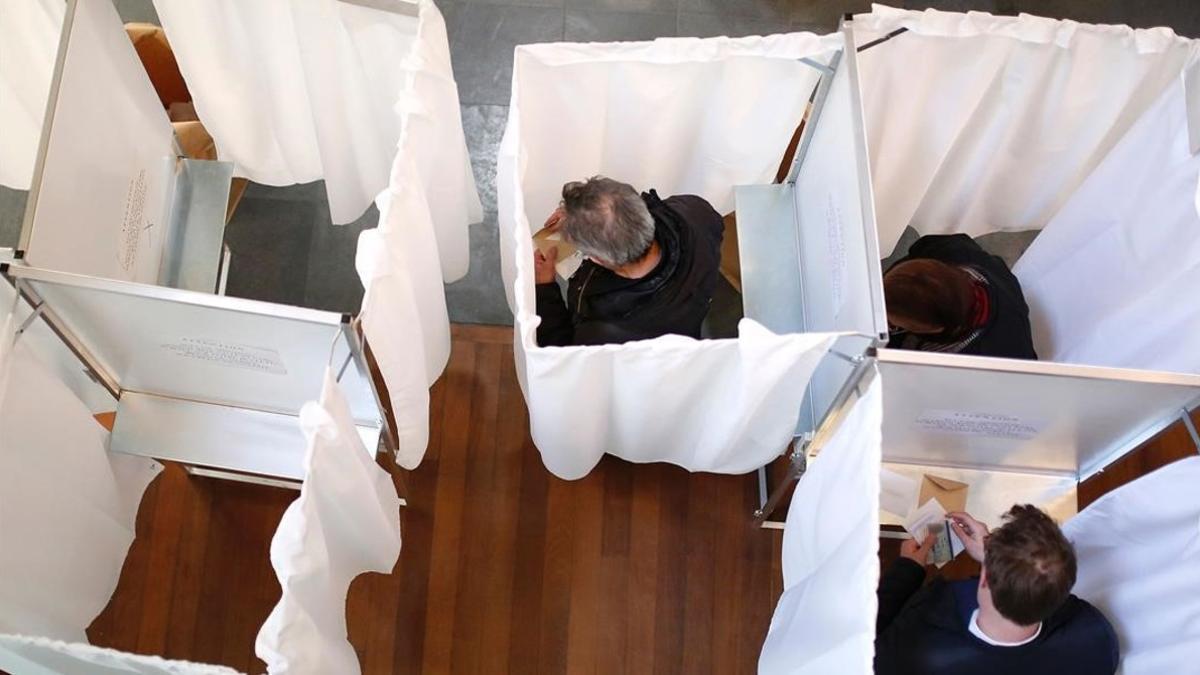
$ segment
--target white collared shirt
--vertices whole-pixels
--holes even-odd
[[[971,634],[990,645],[1004,647],[1014,647],[1024,645],[1029,643],[1036,639],[1040,633],[1043,624],[1039,623],[1036,631],[1030,637],[1018,642],[1006,642],[998,641],[985,634],[978,624],[979,609],[975,609],[971,615],[968,628]]]

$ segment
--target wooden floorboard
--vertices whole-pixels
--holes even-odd
[[[563,481],[549,474],[529,436],[527,412],[515,376],[510,330],[475,326],[454,326],[451,361],[430,396],[431,433],[426,459],[416,471],[406,472],[384,461],[410,506],[402,510],[402,553],[393,574],[363,574],[351,587],[347,603],[348,631],[366,673],[752,673],[776,600],[781,592],[781,533],[753,528],[749,519],[757,498],[754,477],[692,474],[668,464],[635,465],[607,457],[581,481]],[[255,635],[280,595],[269,561],[270,537],[296,491],[192,477],[173,464],[147,490],[137,521],[137,535],[110,603],[88,630],[92,643],[124,650],[231,666],[247,673],[262,673],[265,665],[253,655]],[[1180,423],[1079,487],[1080,508],[1129,480],[1197,451]],[[896,556],[897,542],[883,539],[879,556],[885,565]],[[957,562],[946,571],[957,577],[976,573],[978,568]]]
[[[584,479],[566,482],[548,474],[529,435],[527,411],[515,375],[510,329],[454,325],[451,362],[431,393],[430,445],[423,465],[408,473],[384,461],[410,506],[401,510],[403,549],[393,574],[365,574],[354,581],[347,599],[348,634],[366,673],[752,673],[779,587],[779,532],[757,530],[749,524],[755,498],[754,477],[692,474],[671,465],[635,465],[607,457]],[[266,666],[253,655],[255,637],[281,592],[269,564],[270,538],[296,491],[193,477],[173,464],[148,489],[138,516],[137,535],[112,600],[88,631],[93,644],[233,667],[247,673],[262,673]]]

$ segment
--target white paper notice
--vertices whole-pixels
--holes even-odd
[[[987,413],[938,410],[930,410],[921,414],[915,422],[916,426],[925,431],[948,434],[1022,440],[1034,439],[1042,430],[1042,423],[1007,415]]]
[[[940,567],[950,561],[965,548],[948,524],[944,507],[935,499],[930,499],[923,504],[908,517],[904,527],[914,538],[922,539],[930,533],[938,537],[930,556],[930,562]]]
[[[904,527],[913,537],[920,538],[925,537],[931,525],[939,527],[945,520],[946,510],[936,499],[930,499],[910,514],[905,523]]]
[[[185,338],[176,342],[162,345],[163,349],[177,356],[206,362],[216,365],[238,368],[284,376],[287,372],[278,352],[271,348],[251,346],[208,339]]]
[[[584,260],[582,252],[576,250],[569,256],[556,262],[556,272],[559,277],[563,279],[570,279],[575,273],[581,265]]]
[[[914,479],[885,468],[881,468],[880,475],[881,492],[880,497],[880,505],[883,510],[903,518],[908,516],[915,506],[919,492],[919,483]]]
[[[844,226],[841,212],[832,193],[828,197],[826,212],[827,238],[828,247],[827,251],[830,268],[831,289],[833,297],[833,304],[836,313],[840,314],[843,303],[846,268],[846,251],[843,233]]]

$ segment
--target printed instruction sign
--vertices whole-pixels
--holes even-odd
[[[176,342],[161,345],[163,349],[179,357],[201,361],[217,365],[279,375],[286,375],[287,371],[278,352],[271,348],[252,346],[200,338],[184,338]]]
[[[941,410],[929,410],[921,414],[915,422],[915,426],[924,431],[946,434],[1018,440],[1031,440],[1040,434],[1044,425],[1040,422],[1003,414]]]
[[[835,313],[840,315],[843,303],[847,261],[846,248],[844,238],[844,224],[841,210],[835,200],[833,193],[827,195],[826,216],[827,242],[827,252],[830,269],[831,288]]]

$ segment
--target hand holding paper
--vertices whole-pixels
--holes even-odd
[[[919,508],[912,513],[905,525],[905,529],[914,537],[924,538],[933,535],[935,539],[932,550],[932,557],[930,562],[939,567],[950,561],[964,548],[957,535],[952,532],[948,526],[946,519],[946,512],[937,499],[931,499],[922,504]]]
[[[583,261],[583,255],[576,247],[563,239],[558,221],[552,216],[547,222],[547,226],[533,235],[533,240],[535,247],[535,262],[539,254],[545,258],[554,257],[557,274],[565,279],[569,278]]]
[[[984,556],[984,543],[988,533],[988,529],[986,525],[964,512],[956,511],[946,514],[951,520],[951,529],[962,542],[965,549],[972,558],[982,564]]]
[[[937,540],[936,536],[932,534],[928,534],[920,543],[916,538],[904,540],[900,547],[900,555],[911,560],[923,566],[929,563],[929,556],[935,545]]]
[[[552,246],[544,250],[540,247],[534,250],[534,256],[535,281],[537,284],[554,283],[556,271],[555,266],[557,261],[558,251],[556,247]]]

